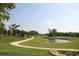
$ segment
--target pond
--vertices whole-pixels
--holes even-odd
[[[71,41],[63,39],[54,39],[50,40],[49,38],[49,42],[52,43],[70,43]]]

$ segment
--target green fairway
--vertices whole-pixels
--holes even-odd
[[[27,42],[20,43],[23,45],[26,45],[36,47],[41,47],[45,48],[43,47],[48,48],[68,48],[75,49],[79,49],[79,38],[77,37],[72,37],[68,39],[72,42],[68,43],[51,43],[47,41],[49,40],[42,37],[36,37],[32,40]],[[53,38],[52,37],[52,39],[53,39]]]
[[[34,49],[28,48],[23,48],[10,45],[11,41],[12,42],[21,40],[23,40],[17,37],[11,36],[4,36],[4,38],[3,36],[1,40],[0,38],[0,56],[50,56],[50,55],[47,50]],[[50,48],[70,48],[74,49],[72,48],[79,49],[79,38],[77,37],[78,38],[74,37],[70,38],[72,39],[68,39],[72,42],[70,43],[50,43],[47,41],[49,40],[42,37],[36,37],[32,40],[27,42],[19,43],[21,44],[31,46],[37,47],[41,47],[45,48],[43,47]]]
[[[10,36],[5,36],[1,39],[0,40],[0,56],[49,56],[50,55],[47,50],[41,50],[37,49],[23,48],[17,47],[10,45],[10,43],[15,41],[22,40],[16,37]]]

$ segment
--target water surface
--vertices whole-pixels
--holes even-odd
[[[53,40],[49,40],[49,42],[54,43],[70,43],[70,41],[69,40],[61,39],[51,39]]]

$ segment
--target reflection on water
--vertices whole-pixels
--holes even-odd
[[[59,39],[54,39],[50,40],[49,38],[49,42],[52,43],[69,43],[70,41],[69,40]]]

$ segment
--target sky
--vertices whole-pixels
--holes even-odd
[[[9,25],[16,23],[14,24],[18,24],[20,25],[19,29],[22,30],[28,31],[31,30],[36,30],[40,33],[48,33],[48,28],[51,29],[55,28],[55,30],[56,28],[58,32],[79,32],[79,4],[75,3],[77,4],[69,3],[71,4],[65,3],[61,4],[63,3],[17,3],[16,6],[16,8],[10,11],[10,15],[11,17],[9,21],[7,22],[6,23],[6,27],[11,26]]]

